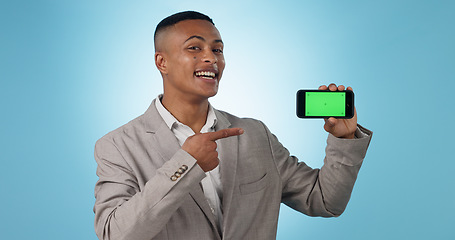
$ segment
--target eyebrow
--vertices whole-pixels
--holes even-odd
[[[194,38],[198,39],[205,42],[206,40],[206,39],[202,37],[197,35],[194,35],[185,40],[185,42],[186,42]],[[222,40],[221,39],[217,39],[213,41],[216,43],[220,43],[224,44]]]

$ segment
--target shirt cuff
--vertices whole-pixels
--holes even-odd
[[[358,124],[357,127],[356,131],[355,132],[354,139],[358,139],[368,137],[371,135],[371,131],[370,131],[367,129]]]

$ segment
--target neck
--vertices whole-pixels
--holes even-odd
[[[195,133],[199,133],[205,124],[207,120],[208,108],[208,99],[200,101],[185,101],[181,98],[173,97],[167,95],[163,95],[162,101],[161,101],[164,107],[180,122],[190,127]]]

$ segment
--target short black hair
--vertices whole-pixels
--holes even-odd
[[[167,17],[160,22],[157,26],[155,30],[154,37],[155,42],[156,40],[157,33],[158,33],[166,28],[167,28],[176,24],[181,21],[188,20],[198,20],[196,19],[209,21],[211,24],[215,25],[212,19],[206,15],[199,12],[193,11],[184,11],[172,15]]]

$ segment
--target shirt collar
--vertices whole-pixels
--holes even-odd
[[[184,125],[177,120],[162,104],[161,101],[163,94],[161,94],[156,98],[155,103],[155,105],[158,112],[165,122],[169,129],[175,128],[176,123],[177,124]],[[207,132],[214,128],[217,122],[216,116],[213,108],[209,102],[209,108],[206,122],[204,126],[202,127],[201,132]]]

